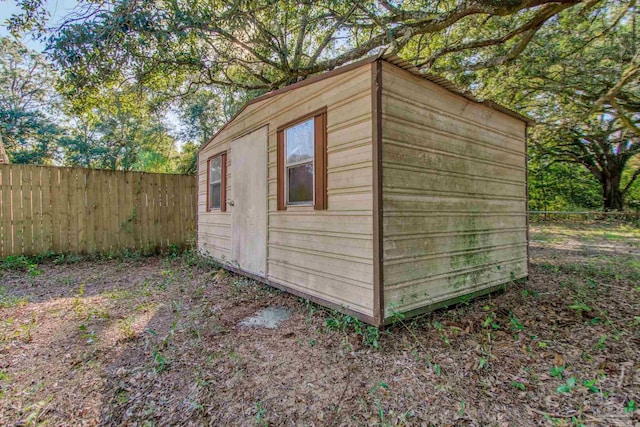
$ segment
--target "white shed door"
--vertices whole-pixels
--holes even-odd
[[[268,142],[267,125],[231,142],[231,192],[233,203],[231,207],[232,228],[231,232],[232,244],[232,260],[236,266],[246,271],[266,278],[267,220],[268,201],[267,196],[267,148]]]

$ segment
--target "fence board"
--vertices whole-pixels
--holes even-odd
[[[22,195],[23,233],[23,250],[27,253],[34,253],[33,240],[33,220],[32,197],[33,178],[32,177],[32,169],[28,168],[24,168],[22,174],[22,185],[21,191]]]
[[[75,200],[73,212],[77,212],[75,217],[77,225],[77,238],[78,250],[81,248],[86,248],[87,242],[86,224],[85,207],[85,193],[84,189],[85,171],[80,169],[74,169],[74,184],[71,191],[74,191]]]
[[[102,198],[104,190],[103,179],[102,181],[103,174],[99,173],[101,171],[93,170],[91,173],[91,177],[93,188],[93,204],[94,226],[95,248],[95,252],[105,252],[104,235],[104,227],[102,223],[103,222],[101,213],[103,208]]]
[[[121,194],[121,182],[124,177],[124,174],[119,174],[122,175],[119,179],[114,179],[110,184],[110,204],[115,205],[115,209],[112,209],[110,219],[110,225],[113,235],[112,243],[113,245],[113,249],[116,250],[120,247],[125,245],[124,239],[120,232],[120,219],[122,203],[120,202]]]
[[[11,193],[12,184],[11,186],[12,172],[10,168],[0,168],[0,193],[2,208],[0,208],[0,256],[5,257],[13,253],[12,244],[12,231],[13,233],[12,220]]]
[[[32,210],[32,246],[31,251],[34,253],[43,253],[47,250],[43,247],[42,236],[42,192],[41,175],[42,169],[38,168],[31,171],[32,185],[32,204],[31,202]]]
[[[75,252],[82,253],[165,248],[172,244],[184,247],[195,235],[196,198],[197,186],[194,176],[155,174],[9,164],[0,166],[0,256],[21,255],[34,255],[47,252]]]
[[[86,170],[84,173],[84,183],[85,205],[84,213],[85,217],[86,239],[86,251],[90,253],[96,252],[96,216],[94,215],[95,209],[96,190],[94,182],[94,171]]]
[[[153,229],[152,234],[154,237],[154,241],[161,243],[161,231],[159,226],[160,222],[161,211],[160,207],[161,197],[161,184],[159,175],[152,175],[152,190],[151,194],[153,195],[153,206],[152,210],[153,214],[152,227]]]
[[[179,208],[179,193],[177,193],[178,189],[176,183],[173,181],[169,181],[170,186],[169,188],[168,195],[170,198],[170,208],[169,212],[170,218],[170,227],[172,231],[172,239],[171,244],[178,245],[180,241],[179,234],[178,221],[177,217]]]
[[[63,239],[63,231],[65,228],[63,216],[65,207],[68,202],[62,191],[60,169],[54,169],[52,172],[51,190],[52,210],[52,231],[53,247],[62,252],[66,252],[68,249],[66,243]]]
[[[103,252],[109,252],[114,251],[115,247],[114,236],[116,232],[114,229],[112,232],[111,214],[111,210],[107,207],[111,207],[111,175],[114,173],[110,171],[106,171],[107,173],[102,175],[103,191],[101,194],[101,200],[103,207],[100,211],[102,218],[102,222],[104,238]]]
[[[121,244],[120,240],[119,227],[118,201],[119,197],[118,190],[118,179],[109,179],[109,204],[117,208],[109,210],[109,225],[110,231],[112,238],[110,239],[111,245],[112,250],[117,251]],[[113,172],[114,175],[120,175],[116,172]]]
[[[182,227],[180,226],[181,222],[182,210],[184,207],[182,203],[182,196],[179,191],[180,189],[178,183],[174,181],[174,188],[172,191],[173,196],[175,205],[173,210],[174,216],[176,235],[175,234],[176,243],[182,242],[185,238],[182,233]]]
[[[22,189],[23,171],[24,167],[21,165],[17,165],[18,167],[14,170],[12,178],[12,200],[13,214],[12,212],[13,220],[13,250],[21,253],[25,253],[24,248],[24,212],[22,208]]]
[[[140,175],[140,199],[141,211],[136,213],[140,222],[141,247],[147,247],[153,244],[155,240],[152,234],[152,228],[149,222],[149,197],[153,187],[150,184],[152,175],[148,174]]]
[[[46,252],[53,251],[53,232],[52,223],[53,219],[52,212],[52,196],[51,183],[53,172],[50,168],[40,168],[42,197],[42,210],[41,237],[43,244],[43,253]]]
[[[77,170],[64,168],[66,169],[61,170],[61,176],[65,176],[64,181],[66,185],[66,192],[69,201],[68,206],[68,211],[67,216],[69,220],[69,230],[68,234],[69,242],[69,252],[78,252],[80,246],[79,241],[79,234],[78,217],[77,213],[79,210],[79,194],[76,189]]]
[[[142,225],[141,215],[141,211],[143,204],[143,199],[142,195],[143,191],[143,180],[147,174],[136,174],[133,186],[133,206],[130,213],[130,218],[131,216],[133,227],[132,232],[132,236],[139,248],[145,248],[144,238],[143,238],[141,229]]]
[[[134,222],[134,211],[135,207],[133,195],[135,188],[135,182],[137,174],[130,172],[126,172],[124,207],[122,211],[122,220],[120,228],[121,232],[125,237],[125,241],[128,246],[126,247],[136,247],[134,232],[133,231],[136,224]]]
[[[168,200],[167,193],[167,186],[166,175],[160,175],[161,187],[161,204],[160,202],[161,209],[161,213],[160,222],[168,224],[168,209],[169,209],[167,204]],[[162,243],[162,247],[168,247],[168,242],[170,233],[166,232],[161,233]]]

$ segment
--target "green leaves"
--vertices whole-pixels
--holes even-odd
[[[577,386],[577,381],[575,376],[570,376],[572,377],[567,378],[566,382],[557,388],[556,391],[559,393],[568,394],[572,393]],[[602,391],[596,386],[597,382],[597,379],[592,379],[590,380],[582,380],[581,384],[586,388],[586,390],[592,393],[599,393]],[[556,368],[552,368],[552,376],[562,377],[562,373],[564,370],[563,366],[560,370],[555,371],[555,373],[559,375],[554,375],[554,370]]]
[[[532,3],[525,0],[468,2],[386,2],[326,0],[322,2],[255,0],[239,2],[203,1],[181,2],[133,2],[116,0],[107,7],[98,2],[82,2],[83,18],[71,20],[49,38],[49,51],[64,74],[65,82],[79,90],[76,97],[130,78],[148,87],[158,84],[175,93],[194,87],[222,86],[252,90],[268,90],[298,81],[311,75],[340,66],[385,48],[431,66],[437,57],[471,68],[481,65],[494,67],[514,59],[529,42],[541,24],[574,5],[547,0]],[[13,27],[16,31],[45,26],[44,3],[39,0],[24,0],[22,4],[23,13],[16,17]]]
[[[46,164],[56,163],[65,165],[111,169],[140,170],[155,172],[172,172],[175,168],[173,157],[177,157],[174,138],[169,135],[152,94],[138,86],[127,84],[108,86],[81,99],[75,97],[71,103],[61,99],[55,89],[57,77],[51,66],[42,55],[30,51],[20,43],[7,38],[0,38],[0,135],[11,161],[15,163]],[[69,87],[59,86],[63,91]]]
[[[56,118],[59,100],[52,84],[56,74],[43,55],[30,51],[18,41],[5,37],[0,37],[0,138],[4,144],[11,161],[15,163],[48,164],[54,158],[57,143],[65,136],[62,128],[56,124]]]
[[[524,383],[517,381],[513,381],[512,383],[511,381],[511,386],[512,386],[523,391],[526,391],[526,387]]]
[[[640,87],[637,82],[640,33],[631,18],[638,11],[631,1],[602,0],[588,7],[583,4],[564,10],[544,23],[523,52],[516,58],[500,65],[468,72],[467,62],[489,60],[490,56],[475,55],[470,51],[456,53],[438,60],[435,66],[457,82],[473,89],[481,97],[499,101],[534,118],[539,124],[529,132],[529,155],[531,208],[537,210],[622,209],[626,197],[636,194],[639,164],[629,161],[640,152]],[[475,30],[505,34],[509,28],[500,26],[500,21],[489,19]],[[518,44],[518,37],[509,42],[490,47],[498,55],[507,53],[511,44]],[[511,23],[515,26],[523,16],[519,15]]]
[[[593,379],[591,380],[583,380],[582,383],[587,389],[589,391],[593,393],[600,393],[600,389],[594,385],[597,383],[597,379]]]
[[[563,374],[565,367],[563,366],[555,366],[551,368],[551,375],[552,377],[563,378]]]
[[[524,326],[520,321],[515,315],[512,311],[509,315],[510,321],[509,320],[510,330],[514,332],[518,332],[524,330]]]
[[[566,380],[565,384],[564,384],[560,386],[555,390],[559,393],[570,393],[572,392],[576,385],[576,379],[573,375]]]

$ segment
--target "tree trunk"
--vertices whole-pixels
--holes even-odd
[[[610,177],[603,176],[601,181],[603,189],[603,198],[605,211],[621,211],[623,208],[623,193],[620,187],[621,177],[622,179],[621,173],[611,173]]]

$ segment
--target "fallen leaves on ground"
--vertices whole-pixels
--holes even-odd
[[[640,421],[636,406],[640,399],[640,259],[633,235],[628,236],[609,226],[602,231],[597,225],[578,226],[559,225],[533,227],[531,276],[527,283],[511,284],[505,292],[410,320],[403,320],[381,332],[378,350],[365,345],[353,328],[327,328],[328,320],[337,316],[291,296],[241,277],[208,268],[187,265],[182,258],[148,257],[41,264],[38,275],[28,271],[0,271],[0,424],[35,425],[46,420],[51,425],[475,425],[631,425]],[[286,306],[294,314],[277,329],[254,329],[238,326],[240,320],[267,306]]]

